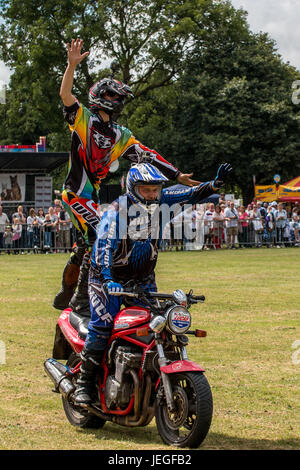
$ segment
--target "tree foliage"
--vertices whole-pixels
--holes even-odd
[[[144,132],[157,135],[157,145],[163,153],[167,154],[183,171],[192,171],[201,180],[213,177],[219,164],[225,161],[230,162],[234,169],[232,184],[236,183],[240,187],[245,203],[253,197],[253,174],[259,184],[272,184],[274,174],[279,173],[285,181],[299,174],[299,122],[298,110],[291,100],[293,81],[299,78],[299,73],[292,67],[284,63],[276,51],[274,42],[265,34],[252,34],[241,17],[230,11],[230,17],[223,11],[223,20],[214,25],[206,36],[202,35],[195,41],[195,46],[184,67],[183,72],[173,88],[170,107],[170,93],[164,96],[160,90],[152,95],[152,104],[148,99],[147,108],[159,109],[167,115],[167,126],[158,118],[157,132],[154,131],[156,115],[143,116]]]
[[[117,77],[131,85],[137,98],[126,106],[119,121],[129,127],[142,142],[160,152],[184,171],[193,171],[199,179],[212,178],[219,163],[229,161],[234,166],[234,182],[241,187],[245,201],[251,197],[253,174],[260,183],[269,183],[274,173],[280,173],[283,181],[298,174],[299,128],[298,109],[291,103],[292,83],[300,74],[289,65],[283,63],[276,51],[274,42],[265,34],[252,34],[246,21],[246,13],[233,8],[228,0],[68,0],[0,0],[1,12],[4,22],[0,27],[0,58],[14,70],[9,86],[6,105],[0,105],[0,143],[33,143],[42,135],[47,135],[48,149],[58,151],[69,150],[69,132],[63,121],[59,90],[66,63],[66,43],[77,36],[84,40],[84,48],[91,51],[90,57],[78,66],[74,83],[74,94],[86,105],[87,91],[93,82],[109,73],[108,64],[115,59],[119,64]]]

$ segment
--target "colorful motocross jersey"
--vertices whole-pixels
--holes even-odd
[[[162,233],[164,226],[170,219],[170,210],[174,211],[178,204],[197,204],[215,192],[210,181],[191,188],[184,187],[180,189],[169,188],[163,189],[160,204],[154,204],[145,206],[141,204],[135,204],[127,194],[118,198],[103,215],[97,230],[97,238],[93,250],[91,262],[91,270],[92,276],[98,278],[102,283],[111,280],[122,282],[133,280],[139,282],[143,282],[153,275],[157,260],[159,244],[162,238]]]
[[[143,152],[149,152],[148,157],[149,161],[163,172],[166,177],[172,180],[177,178],[179,171],[156,152],[144,146],[132,135],[131,131],[111,120],[108,122],[104,122],[99,114],[93,114],[83,105],[76,101],[71,107],[64,107],[64,115],[69,125],[72,135],[71,149],[69,161],[69,171],[64,185],[65,189],[70,190],[78,194],[80,194],[89,181],[91,186],[86,190],[94,192],[94,200],[97,199],[97,194],[101,182],[106,176],[112,163],[120,157],[122,157],[134,163],[141,162]]]

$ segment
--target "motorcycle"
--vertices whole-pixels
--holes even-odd
[[[205,300],[205,296],[194,296],[192,290],[187,294],[179,289],[170,294],[147,292],[138,287],[111,295],[121,295],[133,305],[122,308],[115,318],[112,333],[102,361],[97,380],[98,399],[94,404],[82,406],[75,405],[73,397],[81,365],[80,353],[83,348],[90,318],[76,314],[70,309],[64,310],[58,319],[54,344],[53,357],[46,360],[43,367],[55,385],[54,391],[62,395],[63,407],[67,418],[72,425],[84,428],[101,428],[107,420],[127,427],[147,426],[155,416],[158,431],[165,444],[174,446],[196,448],[203,442],[209,430],[212,418],[213,404],[211,390],[202,367],[188,359],[187,352],[188,336],[205,337],[207,332],[198,329],[191,330],[191,315],[189,311],[191,305]],[[57,360],[67,359],[66,365]],[[143,307],[135,305],[142,303]]]

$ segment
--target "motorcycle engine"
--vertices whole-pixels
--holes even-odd
[[[113,354],[112,362],[115,367],[114,374],[108,376],[105,389],[105,400],[107,408],[114,409],[115,407],[126,408],[130,400],[133,388],[133,381],[131,375],[128,373],[129,369],[137,369],[140,367],[142,360],[142,354],[135,349],[128,346],[118,346]]]

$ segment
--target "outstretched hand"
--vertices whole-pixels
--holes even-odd
[[[72,39],[71,44],[67,43],[68,59],[69,64],[73,66],[75,66],[79,64],[83,59],[89,55],[88,51],[82,54],[81,55],[81,50],[83,45],[83,41],[78,38],[76,40]]]
[[[232,170],[232,168],[230,164],[228,163],[224,163],[219,166],[218,171],[213,183],[214,187],[218,188],[222,186],[228,177]]]
[[[196,186],[200,184],[200,182],[195,180],[191,179],[191,176],[193,176],[193,173],[187,174],[180,173],[177,178],[177,181],[181,184],[188,186]]]

